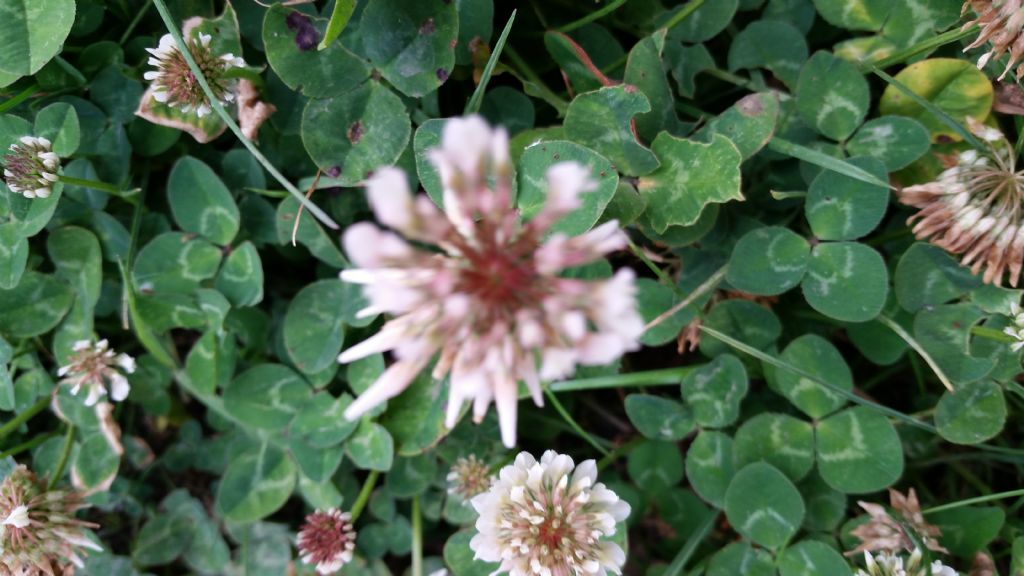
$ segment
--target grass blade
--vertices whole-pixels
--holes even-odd
[[[485,91],[500,56],[503,50],[517,13],[514,9],[501,34],[489,59],[482,73],[479,83],[466,106],[465,110],[465,114],[472,114],[479,111]]]
[[[318,45],[318,51],[326,50],[340,35],[347,25],[356,7],[357,0],[336,0],[331,17],[326,29],[324,37]]]
[[[911,425],[933,433],[939,433],[934,426],[903,413],[859,396],[852,392],[829,383],[810,373],[785,361],[750,346],[714,329],[704,326],[700,326],[701,331],[734,348],[778,368],[789,371],[822,386],[854,403],[871,408],[885,415],[905,422]]]
[[[963,125],[931,102],[920,96],[904,84],[876,67],[872,67],[871,71],[889,84],[903,93],[909,98],[929,112],[935,115],[941,122],[949,127],[959,135],[974,148],[980,151],[987,151],[987,148]]]
[[[702,524],[695,530],[668,567],[663,573],[663,576],[680,576],[683,572],[684,567],[699,545],[709,534],[718,518],[719,512],[708,512],[708,516]]]
[[[883,69],[893,65],[901,63],[914,57],[931,51],[945,45],[978,34],[978,26],[973,26],[965,30],[957,28],[921,41],[905,49],[871,62],[865,62],[861,64],[861,72],[869,72],[873,68]]]
[[[889,183],[883,181],[866,171],[845,161],[806,147],[775,137],[769,143],[769,148],[777,152],[853,178],[874,185],[890,188]]]
[[[153,0],[168,32],[172,37],[194,76],[206,95],[212,109],[226,124],[231,131],[256,160],[318,220],[329,228],[337,230],[341,227],[318,206],[306,198],[262,153],[249,138],[244,135],[236,122],[227,112],[220,102],[215,96],[207,80],[186,45],[181,33],[171,15],[164,0]]]
[[[951,382],[935,361],[912,336],[897,323],[893,320],[883,315],[878,317],[878,321],[890,328],[894,332],[918,353],[925,361],[933,371],[942,383],[950,392],[954,392],[954,388]]]

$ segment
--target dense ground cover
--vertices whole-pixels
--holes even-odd
[[[367,0],[260,2],[249,0],[0,0],[0,400],[0,574],[283,574],[636,575],[1024,576],[1021,348],[1024,334],[1018,283],[1024,258],[1024,177],[1015,168],[1024,140],[1024,102],[1016,61],[1024,52],[1024,7],[1012,0],[603,0],[599,1]]]

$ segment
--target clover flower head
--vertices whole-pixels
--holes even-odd
[[[194,112],[200,119],[210,113],[212,108],[203,90],[173,38],[169,33],[161,37],[157,48],[146,48],[151,55],[147,63],[157,69],[145,72],[144,79],[150,81],[153,98],[159,102],[178,109],[187,114]],[[185,41],[191,55],[206,79],[216,98],[222,105],[234,100],[236,81],[225,75],[229,69],[246,66],[244,60],[231,54],[215,55],[210,46],[212,36],[199,32]]]
[[[134,373],[136,366],[135,359],[124,353],[118,354],[109,347],[108,341],[104,339],[94,344],[89,340],[82,340],[75,343],[69,364],[60,368],[57,375],[63,379],[59,383],[70,385],[72,394],[76,395],[83,386],[89,391],[85,401],[86,406],[94,406],[101,397],[109,394],[112,401],[122,401],[128,396],[130,385],[125,375]]]
[[[59,180],[58,174],[61,164],[59,157],[52,150],[52,145],[48,138],[25,136],[10,146],[4,158],[3,169],[4,180],[12,192],[23,194],[27,198],[46,198],[51,195],[53,184]]]
[[[529,453],[521,452],[514,462],[500,471],[498,478],[488,491],[474,498],[471,503],[479,514],[476,524],[477,533],[469,543],[477,559],[500,563],[498,571],[507,571],[510,576],[604,576],[609,573],[620,574],[626,555],[618,545],[606,539],[616,533],[616,523],[626,520],[631,507],[601,483],[596,483],[597,468],[593,459],[576,466],[569,456],[546,451],[539,462]]]
[[[543,404],[541,383],[570,376],[578,365],[604,365],[637,348],[644,325],[635,307],[633,271],[621,270],[608,280],[590,281],[560,276],[562,270],[591,262],[626,246],[626,237],[613,220],[580,235],[548,234],[553,224],[581,204],[579,195],[595,188],[588,168],[574,162],[557,163],[547,171],[548,197],[542,210],[525,223],[514,207],[507,135],[503,129],[492,129],[478,116],[450,119],[443,130],[441,147],[429,153],[443,184],[443,212],[424,196],[414,197],[401,170],[382,167],[366,183],[369,201],[379,221],[394,231],[385,231],[370,223],[357,223],[346,230],[343,244],[356,267],[340,273],[343,281],[362,284],[370,304],[360,315],[390,314],[394,317],[374,336],[344,351],[338,359],[345,363],[390,349],[396,361],[344,413],[351,420],[404,390],[436,357],[431,377],[449,380],[446,426],[453,427],[465,403],[472,403],[475,422],[483,419],[492,400],[497,406],[502,438],[507,447],[515,445],[518,382],[523,381],[538,406]]]
[[[474,455],[466,457],[459,457],[447,475],[449,493],[456,495],[464,500],[468,501],[479,494],[485,492],[491,485],[494,479],[489,466],[483,461]]]
[[[46,485],[24,466],[17,466],[0,484],[0,573],[18,575],[67,574],[72,566],[83,567],[81,554],[85,548],[101,552],[100,547],[86,537],[84,531],[97,526],[75,518],[76,512],[87,507],[80,494],[58,490],[47,490]]]
[[[1024,171],[1016,171],[1016,153],[1003,134],[968,117],[968,128],[985,143],[986,149],[982,154],[973,149],[960,152],[954,165],[941,173],[936,181],[904,188],[898,192],[899,200],[904,204],[921,209],[908,220],[908,224],[917,220],[912,229],[918,239],[927,240],[953,254],[962,255],[961,262],[977,275],[984,267],[983,282],[1000,285],[1004,274],[1008,274],[1009,283],[1014,287],[1018,284],[1024,259]]]
[[[870,520],[854,529],[851,534],[862,541],[852,554],[869,551],[880,551],[897,552],[902,550],[913,551],[917,542],[924,544],[929,550],[948,554],[948,550],[940,545],[937,538],[941,535],[941,529],[927,522],[922,513],[915,489],[911,488],[906,495],[892,489],[889,490],[891,507],[901,518],[897,521],[883,505],[861,501],[857,502],[870,516]]]
[[[939,561],[934,561],[930,566],[924,564],[923,555],[920,549],[915,549],[908,557],[889,552],[883,552],[873,557],[869,551],[864,551],[865,567],[858,569],[854,576],[957,576],[958,574],[955,570]]]
[[[1006,75],[1024,56],[1024,10],[1022,10],[1022,0],[966,0],[963,5],[962,15],[970,9],[976,14],[976,18],[966,23],[962,28],[965,30],[976,24],[980,27],[980,32],[976,40],[965,48],[964,52],[980,47],[987,42],[991,42],[991,49],[980,57],[976,64],[980,70],[991,60],[999,58],[1009,50],[1009,61],[998,79],[1002,80]],[[1024,74],[1024,66],[1017,66],[1016,79],[1021,79]]]
[[[334,508],[323,511],[318,510],[307,516],[298,536],[297,544],[303,564],[315,565],[317,573],[325,575],[336,573],[346,564],[352,561],[355,547],[356,533],[349,513]]]
[[[1009,318],[1010,317],[1013,324],[1004,328],[1003,332],[1016,340],[1016,341],[1010,344],[1011,350],[1015,352],[1020,351],[1024,346],[1024,313],[1018,303],[1011,303]]]

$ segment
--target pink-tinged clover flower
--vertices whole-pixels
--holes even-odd
[[[956,157],[956,164],[942,172],[935,181],[903,188],[896,193],[902,203],[919,209],[907,222],[915,222],[912,229],[918,239],[925,240],[953,254],[962,255],[961,264],[970,267],[972,274],[982,273],[983,282],[1000,286],[1005,272],[1011,286],[1017,286],[1024,262],[1024,170],[1017,170],[1014,147],[999,130],[984,125],[968,116],[968,127],[986,147],[982,152],[972,149],[959,152]]]
[[[315,566],[317,573],[325,575],[336,573],[346,564],[352,561],[355,547],[356,533],[349,513],[344,513],[337,509],[329,509],[325,511],[318,510],[306,517],[305,522],[299,533],[297,543],[302,563]]]
[[[990,60],[1000,58],[1004,53],[1009,53],[1008,63],[998,79],[1002,80],[1014,66],[1018,64],[1024,53],[1024,4],[1021,0],[965,0],[960,14],[966,14],[969,9],[976,14],[976,18],[964,24],[962,30],[966,30],[977,24],[981,30],[975,40],[965,48],[964,52],[983,46],[987,42],[991,42],[991,48],[977,60],[977,67],[981,70]],[[1017,66],[1016,77],[1019,81],[1024,75],[1024,66]]]
[[[602,483],[596,483],[597,467],[592,459],[575,466],[571,457],[548,450],[538,463],[530,453],[521,452],[512,464],[502,469],[497,480],[487,492],[474,498],[471,503],[479,514],[476,524],[477,533],[469,543],[477,559],[500,563],[498,572],[507,571],[510,576],[604,576],[609,572],[620,575],[626,554],[618,545],[606,539],[616,533],[616,523],[624,521],[630,513],[630,506]]]
[[[562,270],[592,262],[626,245],[626,237],[614,220],[576,237],[547,233],[554,223],[580,205],[579,195],[595,188],[588,168],[572,161],[556,164],[547,171],[548,196],[544,208],[526,223],[514,207],[507,135],[502,128],[492,129],[478,116],[450,119],[444,127],[441,147],[429,153],[443,184],[443,212],[425,196],[413,197],[403,172],[393,167],[379,169],[366,183],[369,201],[379,221],[394,231],[385,231],[368,222],[353,224],[345,232],[343,245],[356,267],[340,273],[343,281],[362,284],[370,305],[359,315],[386,313],[394,316],[377,334],[343,352],[338,359],[344,364],[382,351],[392,351],[395,361],[344,413],[351,420],[401,392],[436,358],[431,374],[434,379],[449,378],[446,426],[453,427],[464,404],[472,402],[475,421],[480,422],[492,401],[497,405],[503,443],[515,446],[518,382],[524,382],[537,405],[543,404],[541,383],[571,376],[577,365],[604,365],[637,348],[644,325],[635,307],[634,272],[625,268],[608,280],[592,281],[561,277]]]

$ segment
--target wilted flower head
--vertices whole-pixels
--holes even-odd
[[[981,28],[979,35],[975,41],[965,48],[964,52],[981,46],[991,40],[992,48],[980,57],[977,63],[979,69],[983,68],[991,59],[1000,57],[1009,50],[1010,57],[1007,66],[999,77],[1001,81],[1024,54],[1024,13],[1021,0],[965,0],[962,10],[963,15],[971,8],[978,18],[965,24],[963,28],[965,30],[976,24]],[[1024,74],[1024,67],[1017,67],[1016,78],[1020,79]]]
[[[51,195],[53,183],[58,181],[58,173],[60,166],[60,159],[52,150],[51,142],[47,139],[40,137],[24,136],[11,146],[4,158],[4,179],[9,189],[13,192],[22,194],[28,198],[46,198]]]
[[[449,119],[443,130],[442,146],[429,154],[443,182],[443,213],[426,196],[413,197],[403,173],[395,168],[381,168],[367,183],[369,201],[379,221],[402,234],[382,230],[370,223],[357,223],[346,230],[343,244],[357,268],[341,272],[342,280],[366,285],[365,293],[371,303],[360,315],[389,313],[395,316],[374,336],[345,351],[338,360],[346,362],[391,349],[397,361],[344,413],[350,420],[399,393],[437,356],[432,377],[450,379],[446,425],[454,426],[464,402],[473,402],[475,421],[480,422],[493,399],[497,405],[503,441],[508,447],[515,444],[518,382],[523,380],[538,405],[543,405],[541,381],[560,379],[572,374],[577,364],[603,365],[636,348],[644,325],[635,309],[633,272],[625,269],[606,281],[590,281],[559,277],[561,270],[591,262],[626,245],[626,238],[614,220],[574,238],[559,233],[544,239],[551,225],[580,205],[579,195],[594,188],[587,168],[574,162],[559,163],[547,170],[548,198],[542,211],[524,224],[513,206],[507,135],[503,129],[492,129],[479,117]]]
[[[493,482],[493,476],[488,465],[474,455],[458,458],[447,475],[449,493],[456,495],[467,501],[479,494],[485,492]]]
[[[1009,315],[1013,324],[1004,328],[1004,333],[1017,340],[1010,345],[1012,351],[1016,352],[1024,348],[1024,313],[1018,303],[1014,302],[1011,306]]]
[[[948,550],[941,546],[937,539],[941,534],[941,530],[924,519],[915,490],[911,487],[906,496],[893,489],[889,490],[891,507],[900,514],[901,520],[894,519],[883,505],[861,501],[857,502],[871,517],[870,521],[852,530],[851,534],[861,540],[861,544],[852,553],[872,551],[882,551],[897,552],[901,550],[912,551],[917,547],[911,536],[934,552],[948,553]],[[913,533],[908,535],[905,526]]]
[[[344,513],[337,509],[329,509],[325,511],[318,510],[306,517],[305,522],[299,533],[297,543],[302,561],[308,565],[315,565],[318,574],[332,574],[339,571],[344,565],[352,561],[355,547],[356,534],[349,513]]]
[[[510,576],[603,576],[610,572],[620,574],[626,555],[618,545],[605,539],[616,533],[616,523],[626,520],[631,507],[601,483],[596,483],[597,469],[594,460],[588,460],[575,467],[571,457],[547,450],[538,463],[530,453],[520,452],[514,463],[502,469],[497,480],[487,492],[474,498],[471,503],[479,514],[476,524],[477,533],[469,543],[477,559],[501,563],[498,571],[507,571]]]
[[[63,379],[59,383],[71,385],[71,394],[76,395],[83,386],[88,389],[88,395],[85,401],[86,406],[93,406],[103,396],[108,394],[113,401],[123,401],[128,395],[130,386],[124,374],[132,374],[136,367],[135,360],[127,354],[117,354],[109,346],[108,341],[104,339],[94,344],[88,340],[82,340],[75,343],[69,364],[60,368],[57,375]]]
[[[1016,170],[1016,155],[1012,146],[1001,132],[968,118],[968,127],[987,145],[984,154],[972,149],[960,152],[955,165],[941,173],[936,181],[904,188],[897,193],[901,202],[920,209],[907,223],[918,220],[912,228],[917,238],[924,239],[954,254],[963,254],[961,262],[977,275],[984,266],[983,282],[1000,285],[1004,272],[1008,272],[1010,285],[1017,286],[1024,260],[1024,172]]]
[[[173,38],[169,33],[161,37],[157,48],[146,48],[151,55],[147,63],[157,68],[145,73],[144,78],[152,82],[152,95],[157,101],[178,109],[185,113],[195,112],[197,116],[202,117],[210,113],[212,109],[207,97]],[[246,66],[244,60],[229,53],[221,55],[214,54],[210,48],[211,36],[198,31],[194,37],[185,40],[190,53],[206,79],[217,100],[223,104],[234,100],[235,81],[224,74],[231,68]]]
[[[97,526],[75,518],[76,511],[88,507],[77,493],[54,490],[47,490],[46,485],[24,466],[17,466],[0,485],[0,573],[27,576],[65,574],[70,565],[83,567],[80,554],[85,547],[99,552],[103,550],[84,535],[84,530]]]
[[[857,571],[855,576],[957,576],[958,572],[939,561],[934,561],[930,566],[926,566],[923,561],[923,556],[920,549],[915,549],[909,557],[884,552],[874,557],[868,552],[864,552],[866,567]]]

